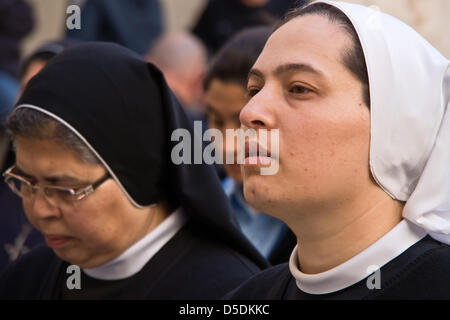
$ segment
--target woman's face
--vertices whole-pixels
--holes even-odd
[[[249,99],[244,86],[231,82],[224,82],[214,78],[205,94],[205,101],[207,105],[208,120],[210,128],[214,128],[220,130],[224,138],[223,149],[223,158],[225,162],[227,152],[233,154],[234,164],[225,164],[224,167],[228,176],[232,178],[238,183],[242,182],[241,170],[240,165],[237,164],[237,143],[234,141],[226,141],[225,138],[227,129],[235,130],[240,128],[241,124],[239,118],[240,111],[245,105]]]
[[[309,15],[293,19],[273,33],[249,74],[248,89],[251,99],[241,112],[240,117],[244,129],[279,129],[279,169],[277,174],[262,176],[257,165],[243,165],[244,194],[248,202],[257,208],[262,208],[267,212],[285,219],[288,215],[293,221],[299,212],[309,212],[318,208],[327,210],[341,203],[368,193],[375,185],[371,179],[369,167],[370,115],[368,107],[364,104],[362,85],[356,77],[343,65],[342,58],[345,51],[352,46],[351,39],[341,27],[318,15]]]
[[[47,245],[52,248],[57,256],[66,261],[84,268],[91,268],[112,260],[150,231],[153,216],[149,213],[149,209],[139,209],[134,207],[120,189],[114,179],[110,178],[101,184],[93,193],[81,200],[75,202],[73,206],[57,207],[48,202],[41,189],[31,197],[23,199],[24,209],[29,220],[45,237]],[[31,182],[41,185],[52,185],[77,189],[88,186],[106,174],[105,168],[99,164],[87,164],[79,159],[76,154],[52,140],[17,137],[16,142],[16,163],[17,171]]]

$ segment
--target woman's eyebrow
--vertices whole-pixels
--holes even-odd
[[[82,181],[75,177],[65,174],[62,175],[48,176],[44,178],[45,181],[51,183],[65,182],[67,183],[78,184],[83,183],[86,181]],[[17,174],[30,179],[30,178],[35,179],[35,177],[25,172],[16,164],[15,166],[15,170]]]
[[[72,184],[77,184],[84,183],[84,181],[82,181],[77,178],[73,177],[69,175],[64,174],[62,175],[48,176],[43,178],[45,181],[51,183],[60,183],[62,182]]]
[[[35,178],[31,175],[26,173],[16,164],[15,163],[15,167],[13,171],[15,171],[15,173],[26,178]]]
[[[323,72],[313,67],[309,64],[303,63],[287,63],[289,64],[284,64],[279,66],[274,70],[273,74],[277,76],[278,76],[285,73],[294,72],[302,72],[311,73],[321,77],[325,77],[324,76]]]
[[[324,77],[324,73],[321,71],[313,67],[309,64],[305,63],[288,63],[279,66],[271,73],[274,74],[272,75],[279,76],[286,73],[293,72],[302,72],[311,73],[318,76],[323,77]],[[248,76],[249,78],[252,76],[259,78],[262,80],[266,79],[265,78],[264,74],[259,70],[256,68],[252,68],[249,72]]]

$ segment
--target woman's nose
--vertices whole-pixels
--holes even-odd
[[[243,129],[250,129],[248,128],[257,129],[269,129],[274,128],[275,124],[275,120],[272,107],[274,102],[275,98],[271,92],[267,89],[268,90],[262,90],[252,97],[249,101],[240,112],[240,121]]]
[[[43,190],[37,190],[33,197],[30,201],[32,202],[30,208],[32,212],[29,212],[36,217],[42,219],[54,217],[58,217],[60,214],[60,209],[49,202],[44,194]]]

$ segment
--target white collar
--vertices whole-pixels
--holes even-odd
[[[100,266],[83,270],[86,274],[93,278],[104,280],[114,280],[123,279],[132,276],[141,270],[148,261],[175,235],[183,226],[188,219],[180,209],[177,209],[153,230],[143,238],[130,247],[118,257]]]
[[[427,233],[425,230],[404,219],[395,227],[369,247],[349,260],[327,271],[316,274],[306,274],[301,272],[298,267],[297,250],[297,245],[294,249],[289,260],[289,270],[296,280],[297,287],[304,292],[312,294],[326,294],[341,290],[354,284],[367,277],[375,271],[373,265],[378,269],[401,254],[410,247],[425,237]]]

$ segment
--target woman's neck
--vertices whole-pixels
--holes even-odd
[[[147,234],[149,233],[165,220],[176,208],[176,207],[171,204],[167,199],[162,199],[153,207],[149,209],[153,212],[150,216],[151,221],[149,225],[149,227],[146,233]]]
[[[339,265],[353,257],[371,245],[397,225],[402,218],[403,203],[392,199],[385,193],[376,191],[364,199],[344,204],[326,212],[315,213],[310,215],[302,214],[302,218],[293,229],[298,238],[298,257],[300,269],[303,273],[312,274],[324,272]]]

